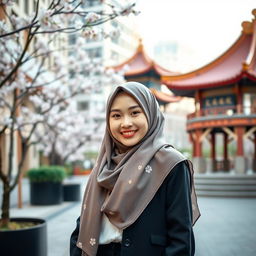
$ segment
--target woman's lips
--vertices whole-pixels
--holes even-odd
[[[131,130],[127,131],[122,131],[121,133],[124,138],[130,138],[134,136],[136,132],[136,130]]]

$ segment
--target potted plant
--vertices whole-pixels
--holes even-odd
[[[45,220],[37,218],[11,218],[8,227],[0,229],[1,255],[16,256],[14,255],[39,256],[47,256],[47,225]]]
[[[30,181],[30,203],[33,205],[49,205],[60,204],[63,200],[63,195],[62,182],[66,175],[65,168],[60,166],[40,166],[39,168],[35,168],[31,169],[26,173]]]

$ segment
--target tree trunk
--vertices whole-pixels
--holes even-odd
[[[10,187],[7,181],[3,183],[4,187],[3,196],[2,205],[2,209],[1,222],[1,226],[7,226],[9,221],[10,215],[9,216],[10,200]]]
[[[54,151],[52,151],[50,155],[49,160],[50,165],[62,165],[64,164],[62,158]]]

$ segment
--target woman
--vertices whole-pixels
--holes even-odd
[[[163,131],[164,119],[155,98],[145,86],[136,82],[129,82],[117,87],[108,99],[106,113],[106,129],[105,134],[96,164],[89,178],[84,197],[81,215],[77,222],[77,227],[71,235],[70,255],[106,256],[110,255],[137,256],[144,255],[151,256],[193,256],[195,250],[192,226],[200,215],[196,200],[193,182],[193,172],[191,163],[184,156],[163,140]]]

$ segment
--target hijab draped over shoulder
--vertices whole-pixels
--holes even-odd
[[[147,206],[154,196],[166,177],[179,162],[186,160],[188,164],[191,174],[191,180],[193,181],[193,173],[192,164],[180,153],[169,144],[164,142],[163,135],[164,117],[153,94],[142,84],[135,82],[128,82],[123,85],[116,88],[109,97],[107,102],[106,117],[106,130],[97,160],[92,172],[90,175],[84,196],[80,220],[80,229],[77,246],[82,249],[84,255],[95,256],[97,253],[103,213],[105,214],[113,225],[122,230],[128,227],[134,223]],[[116,149],[124,146],[113,137],[110,131],[109,124],[109,116],[112,103],[116,96],[120,91],[125,92],[132,96],[138,103],[145,113],[148,123],[148,130],[145,136],[139,143],[132,147],[127,149],[126,153],[118,154]],[[193,207],[193,224],[197,220],[200,215],[197,203],[193,182],[192,182],[191,191],[191,195]]]

